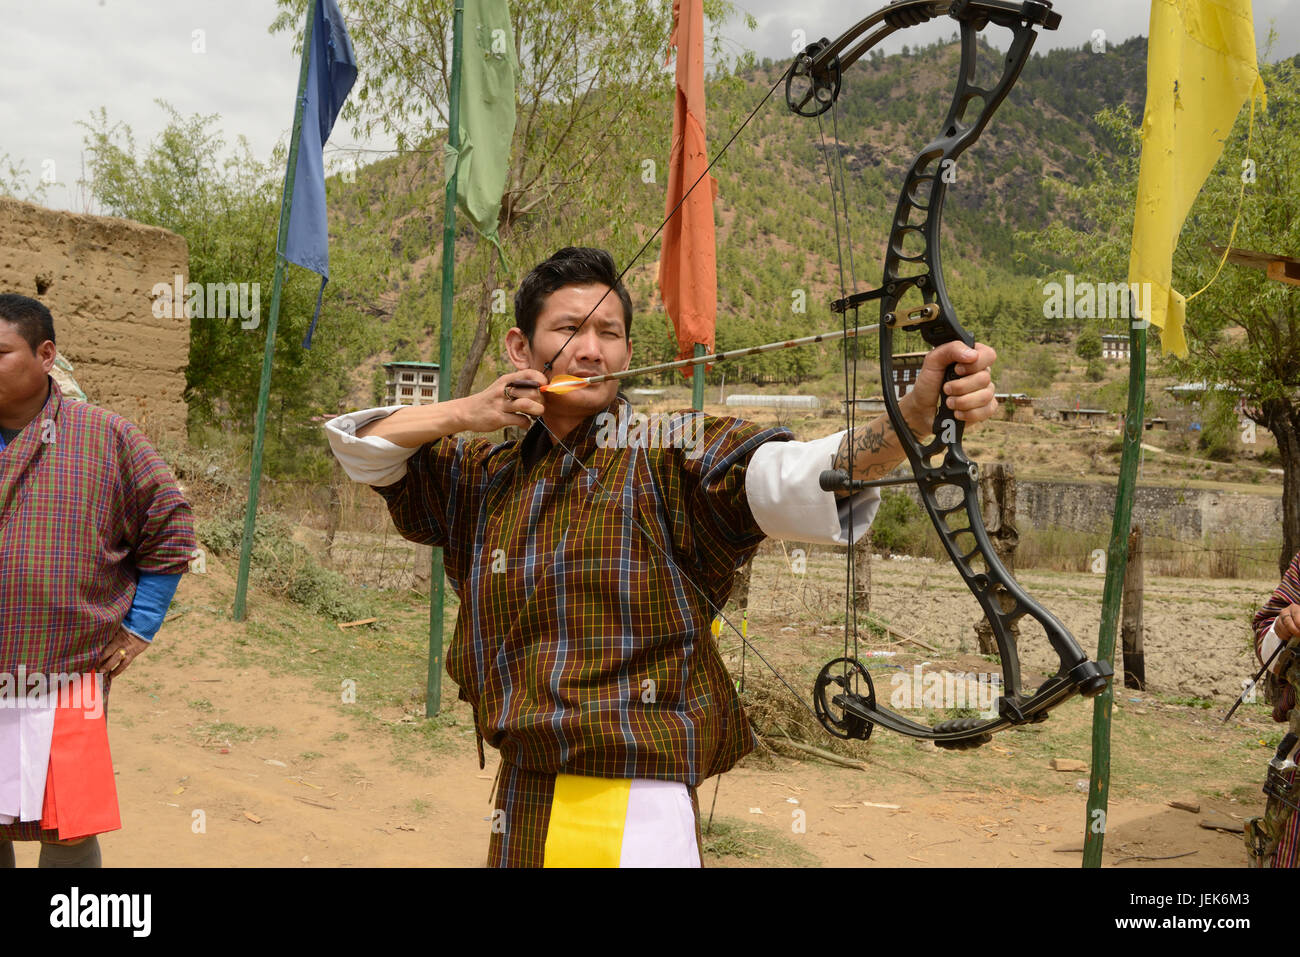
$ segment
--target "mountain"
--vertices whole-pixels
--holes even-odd
[[[726,348],[833,328],[841,321],[825,309],[852,265],[860,290],[878,282],[884,246],[905,172],[916,154],[940,132],[960,65],[958,45],[942,43],[888,57],[867,58],[846,71],[836,110],[817,119],[798,117],[784,107],[784,64],[764,61],[736,74],[712,77],[708,85],[708,137],[714,156],[771,88],[778,87],[717,161],[718,347]],[[1125,106],[1140,118],[1145,84],[1146,40],[1138,37],[1095,54],[1089,48],[1034,54],[984,133],[952,169],[944,215],[944,269],[955,304],[967,299],[973,329],[1006,313],[1042,309],[1036,277],[1069,267],[1016,235],[1080,216],[1059,187],[1082,183],[1090,156],[1111,149],[1093,118],[1101,109]],[[435,359],[441,227],[441,146],[436,143],[358,170],[355,183],[330,182],[337,247],[370,263],[387,258],[373,275],[372,311],[388,324],[393,353],[405,358]],[[647,158],[631,147],[604,160],[627,175],[617,198],[623,222],[565,234],[573,213],[561,203],[539,207],[520,226],[512,260],[515,276],[501,278],[468,228],[458,229],[458,323],[467,324],[492,301],[493,288],[512,294],[513,283],[532,262],[520,251],[568,244],[607,245],[622,265],[662,221],[672,101],[665,91],[661,110],[641,119],[643,132],[661,153]],[[655,286],[659,245],[656,238],[627,277],[638,309],[636,333],[639,363],[674,357]],[[793,349],[753,360],[743,371],[753,378],[799,380],[825,372],[824,354]],[[828,167],[838,160],[847,190],[847,215],[839,218],[842,255],[838,255]],[[998,49],[981,44],[975,83],[991,85],[1000,74]],[[497,374],[496,349],[489,347],[478,382]],[[491,328],[494,344],[511,320],[506,310]],[[457,331],[457,355],[468,348],[468,332]]]

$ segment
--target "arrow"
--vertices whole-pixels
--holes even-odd
[[[511,387],[538,388],[542,393],[563,394],[598,383],[626,378],[637,375],[724,361],[803,345],[847,339],[878,331],[879,324],[831,332],[695,357],[629,370],[586,377],[578,377],[561,374],[554,376],[550,382],[539,387],[534,382],[522,381],[510,383]]]
[[[1223,719],[1223,723],[1227,723],[1238,708],[1258,683],[1273,662],[1281,653],[1289,647],[1289,643],[1279,645],[1246,687]]]

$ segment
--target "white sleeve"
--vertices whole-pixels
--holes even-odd
[[[407,473],[406,461],[419,449],[403,447],[377,436],[356,437],[356,433],[371,422],[389,415],[405,406],[396,405],[347,413],[331,420],[324,425],[332,451],[349,477],[357,482],[375,486],[393,485]]]
[[[849,544],[850,524],[854,541],[861,538],[870,527],[880,503],[878,488],[869,488],[843,499],[821,489],[818,481],[821,471],[830,469],[846,432],[840,432],[811,442],[773,441],[763,444],[751,455],[746,472],[746,493],[752,514],[762,531],[771,538],[826,544]]]
[[[1274,620],[1268,631],[1261,640],[1260,652],[1261,662],[1268,661],[1281,643],[1280,639],[1275,630],[1276,620]],[[1281,657],[1273,661],[1269,668],[1274,674],[1278,674],[1278,669]]]

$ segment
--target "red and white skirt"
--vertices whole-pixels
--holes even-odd
[[[70,840],[119,829],[121,825],[100,681],[87,681],[76,693],[39,701],[28,699],[0,701],[0,795],[0,824],[38,821],[43,830],[54,832],[59,840]]]

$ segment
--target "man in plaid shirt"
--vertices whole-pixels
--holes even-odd
[[[1280,644],[1284,644],[1300,633],[1300,554],[1296,554],[1285,573],[1279,585],[1268,600],[1254,616],[1255,649],[1261,664],[1270,659]],[[1297,866],[1297,851],[1300,847],[1300,813],[1292,812],[1288,819],[1284,833],[1278,842],[1273,860],[1265,865],[1277,868],[1293,868]],[[1281,682],[1280,696],[1275,705],[1273,718],[1280,722],[1289,721],[1290,712],[1296,703],[1294,690],[1289,683]],[[1278,656],[1270,666],[1270,671],[1279,676],[1282,671],[1283,656]],[[1288,772],[1288,780],[1295,781],[1295,770]]]
[[[0,867],[14,867],[13,840],[41,840],[41,867],[96,867],[101,861],[96,835],[121,827],[99,683],[121,675],[154,637],[195,547],[190,510],[165,463],[138,429],[118,415],[85,402],[67,401],[50,373],[56,354],[54,326],[49,310],[38,301],[13,293],[0,295]],[[30,694],[33,687],[54,691],[54,682],[67,682],[71,692],[51,697]]]
[[[409,540],[445,548],[446,572],[462,603],[446,667],[475,714],[476,731],[502,755],[488,859],[491,865],[699,865],[697,785],[733,766],[755,743],[729,675],[710,637],[710,621],[730,594],[733,578],[766,536],[846,545],[866,532],[880,500],[876,489],[841,495],[821,491],[817,477],[826,467],[848,468],[859,478],[881,477],[905,457],[885,416],[860,429],[801,444],[786,429],[764,429],[737,419],[688,414],[669,421],[655,441],[640,441],[615,380],[560,394],[537,392],[550,373],[587,377],[629,368],[632,305],[607,252],[573,247],[561,250],[525,277],[515,298],[516,326],[507,332],[505,347],[515,370],[476,395],[433,405],[373,409],[338,417],[325,426],[333,449],[349,476],[383,495],[399,532]],[[915,388],[901,401],[905,417],[917,435],[929,434],[941,393],[956,417],[970,423],[989,418],[997,408],[989,373],[994,351],[955,342],[931,351]],[[524,440],[499,444],[471,435],[529,424]],[[944,369],[954,362],[960,377],[944,384]]]

